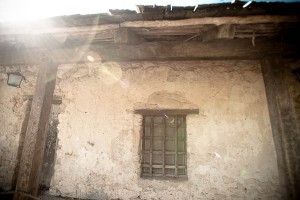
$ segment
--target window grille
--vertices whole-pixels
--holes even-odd
[[[142,169],[141,177],[162,177],[187,178],[187,166],[186,162],[187,158],[186,151],[186,115],[168,115],[164,114],[162,115],[143,115],[143,123],[142,146],[142,156],[141,171]]]

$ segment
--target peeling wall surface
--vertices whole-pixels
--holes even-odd
[[[50,194],[89,199],[223,199],[281,199],[281,190],[279,182],[275,150],[272,136],[263,81],[259,61],[181,61],[179,62],[136,62],[132,63],[118,62],[97,63],[59,66],[55,95],[60,95],[63,99],[59,115],[58,136],[54,172],[50,187]],[[145,179],[140,177],[140,137],[142,129],[142,116],[133,113],[135,109],[199,109],[199,115],[187,115],[187,158],[188,180],[175,180]],[[24,115],[22,94],[30,93],[34,79],[29,80],[21,89],[8,87],[2,75],[0,85],[0,159],[0,188],[9,189],[10,181],[6,173],[13,174],[14,162],[18,144],[18,136]],[[17,104],[13,99],[19,99]]]

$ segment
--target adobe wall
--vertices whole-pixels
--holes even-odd
[[[12,190],[12,184],[15,180],[14,174],[18,155],[19,138],[22,131],[22,124],[25,117],[26,111],[28,107],[26,97],[26,95],[33,94],[35,81],[37,73],[36,67],[21,66],[9,67],[4,67],[0,66],[0,190]],[[21,72],[28,80],[22,82],[22,87],[20,88],[11,87],[7,85],[7,72]]]
[[[51,182],[50,194],[91,199],[181,199],[256,199],[280,199],[280,191],[274,143],[272,137],[265,92],[259,61],[183,61],[181,62],[152,62],[118,63],[63,65],[59,67],[57,83],[55,94],[63,97],[59,118],[57,147],[54,172]],[[184,181],[146,179],[140,178],[140,137],[142,117],[134,113],[134,109],[149,108],[199,109],[199,115],[187,115],[187,152],[188,180]],[[13,111],[16,106],[13,101],[28,91],[31,87],[19,89],[8,87],[2,77],[0,88],[1,92],[0,101],[1,130],[0,151],[1,160],[0,179],[6,176],[6,170],[10,172],[13,167],[13,163],[3,163],[4,158],[13,162],[19,134],[23,113],[22,106],[25,101],[21,101],[17,112]],[[6,178],[1,186],[9,184]]]

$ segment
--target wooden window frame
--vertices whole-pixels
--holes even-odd
[[[186,116],[189,114],[199,114],[199,109],[169,110],[153,110],[141,109],[139,110],[135,110],[135,114],[141,114],[143,117],[143,123],[142,125],[143,129],[141,137],[141,147],[140,151],[141,161],[140,165],[141,169],[141,173],[140,174],[142,178],[169,179],[182,180],[187,180],[187,147],[186,120]],[[161,130],[162,130],[162,136],[157,137],[163,137],[157,141],[162,141],[162,149],[157,151],[153,150],[154,146],[154,126],[156,125],[163,126]],[[166,143],[168,137],[166,137],[167,132],[167,128],[173,127],[175,128],[173,138],[172,142],[173,140],[174,150],[166,151],[167,146]],[[153,164],[153,155],[156,154],[162,156],[161,160],[161,164]],[[167,165],[166,162],[166,155],[170,155],[174,155],[174,163]],[[162,124],[157,124],[153,121],[155,117],[162,117]],[[169,116],[175,119],[175,121],[173,125],[166,122],[168,117]],[[149,150],[145,151],[145,142],[150,140],[150,145]],[[179,155],[183,155],[183,162],[182,159],[179,166],[178,158]],[[150,128],[150,136],[146,136],[146,128]],[[159,170],[163,171],[160,173],[153,173],[153,169]],[[178,128],[182,131],[180,141],[178,135],[179,133]],[[178,150],[178,142],[182,143],[181,144],[181,151]],[[146,118],[151,120],[150,124],[145,122]],[[145,163],[144,159],[147,159],[146,153],[149,157],[148,162]],[[144,169],[149,169],[149,172],[143,172]],[[181,124],[177,123],[179,118],[181,120]],[[165,173],[165,170],[168,170],[172,172]],[[182,172],[178,173],[179,169]]]

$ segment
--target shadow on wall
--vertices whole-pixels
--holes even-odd
[[[52,177],[54,173],[54,165],[56,149],[57,139],[57,135],[58,131],[57,127],[59,123],[58,116],[58,105],[52,105],[52,109],[50,118],[48,126],[48,132],[47,136],[46,141],[43,164],[42,168],[42,172],[40,184],[40,189],[43,190],[48,190],[50,186],[50,182]],[[28,100],[27,107],[25,117],[22,126],[19,140],[19,144],[17,156],[17,160],[15,169],[12,183],[13,189],[15,189],[17,181],[18,173],[20,162],[22,152],[24,144],[25,136],[29,118],[31,108],[32,100]]]
[[[25,117],[22,124],[21,132],[19,138],[19,143],[17,155],[17,160],[12,183],[13,189],[15,189],[17,180],[18,173],[20,161],[23,148],[25,137],[27,127],[29,118],[30,111],[31,109],[31,105],[32,101],[30,100],[28,100],[27,102],[26,109],[25,113],[26,111]]]

